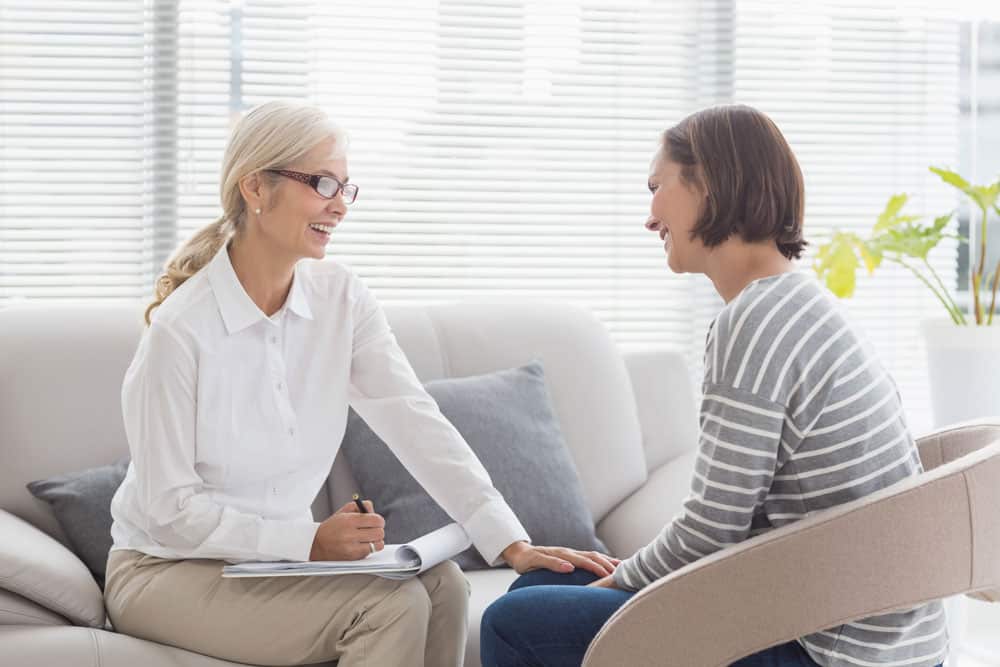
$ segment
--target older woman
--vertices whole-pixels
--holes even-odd
[[[803,181],[797,161],[777,127],[766,115],[745,106],[725,106],[697,112],[666,131],[650,172],[651,214],[645,228],[660,235],[671,271],[706,274],[726,304],[711,325],[706,344],[699,454],[689,493],[679,514],[647,545],[602,579],[581,571],[572,574],[534,573],[522,576],[505,596],[488,608],[482,621],[481,648],[484,667],[580,665],[589,644],[605,621],[639,589],[706,555],[819,511],[862,497],[921,471],[916,445],[906,425],[895,384],[860,334],[848,323],[835,302],[813,278],[794,269],[803,247]],[[937,602],[845,624],[766,650],[734,663],[740,667],[872,667],[879,665],[930,667],[941,664],[948,648],[942,604]],[[767,600],[760,600],[760,614],[768,614]]]
[[[552,547],[535,547],[473,453],[423,389],[398,346],[379,305],[362,283],[339,263],[299,261],[320,258],[359,190],[349,180],[344,137],[319,109],[291,104],[269,103],[250,111],[236,126],[225,154],[221,182],[223,215],[180,247],[157,282],[156,298],[146,313],[148,326],[123,383],[123,413],[133,462],[112,503],[114,545],[107,567],[106,604],[114,627],[129,634],[243,663],[283,665],[339,660],[342,667],[408,665],[459,666],[464,653],[468,585],[450,560],[407,582],[364,575],[222,579],[220,560],[356,560],[383,548],[383,517],[345,506],[320,523],[313,521],[309,506],[326,478],[344,432],[349,404],[376,429],[411,473],[465,530],[488,563],[505,561],[520,572],[542,567],[565,573],[579,567],[604,577],[614,564],[602,555]]]

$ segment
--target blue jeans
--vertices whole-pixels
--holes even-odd
[[[582,570],[561,574],[542,570],[528,573],[515,581],[508,593],[493,603],[484,613],[481,628],[481,660],[484,667],[580,667],[590,642],[615,611],[632,597],[634,593],[613,589],[586,587],[596,576]],[[741,659],[730,667],[818,667],[797,642],[790,642]]]

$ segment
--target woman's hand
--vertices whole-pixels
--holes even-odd
[[[615,582],[613,576],[609,575],[591,583],[587,586],[594,587],[599,587],[613,589],[620,589]]]
[[[524,542],[514,542],[502,552],[501,556],[519,575],[537,569],[548,569],[555,572],[566,573],[571,572],[578,567],[590,572],[602,578],[610,576],[620,562],[618,559],[591,551],[582,551],[561,547],[534,546]]]
[[[375,513],[371,501],[363,501],[369,513],[360,513],[353,500],[342,507],[321,523],[315,535],[310,554],[309,560],[360,560],[372,553],[372,545],[377,552],[384,548],[384,517]]]

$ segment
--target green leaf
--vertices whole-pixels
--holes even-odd
[[[1000,181],[989,186],[973,186],[968,193],[969,197],[974,200],[981,209],[987,210],[995,205],[1000,191]]]
[[[903,192],[892,196],[888,201],[883,211],[879,216],[875,225],[872,231],[879,232],[892,227],[904,221],[898,216],[899,212],[908,200],[909,196]]]
[[[882,250],[920,259],[926,259],[927,255],[943,238],[940,228],[933,226],[924,227],[917,225],[907,225],[906,227],[889,230],[885,236],[880,241],[880,246]]]
[[[876,244],[870,244],[858,238],[854,243],[855,248],[862,259],[869,274],[872,275],[877,267],[881,264],[883,257],[882,251],[878,248]]]
[[[846,298],[852,296],[855,290],[856,282],[856,271],[860,263],[855,253],[855,249],[859,243],[864,243],[856,234],[839,232],[827,243],[820,247],[814,265],[814,269],[819,277],[836,296]]]
[[[968,194],[970,188],[970,184],[956,172],[936,167],[929,167],[930,171],[936,174],[945,182]]]
[[[942,231],[952,218],[953,213],[948,213],[948,214],[935,218],[932,224],[933,229],[938,232]]]
[[[1000,194],[1000,181],[987,186],[972,185],[955,172],[934,167],[930,167],[930,171],[936,174],[946,183],[958,189],[968,196],[981,209],[988,209],[995,205]]]

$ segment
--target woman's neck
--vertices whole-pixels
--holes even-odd
[[[730,302],[753,281],[763,278],[796,270],[794,262],[784,256],[773,242],[749,243],[734,239],[730,239],[712,250],[707,260],[705,273],[712,281],[716,290],[726,303]]]
[[[295,263],[274,257],[274,253],[254,242],[251,238],[236,236],[228,247],[229,258],[236,274],[245,291],[254,303],[269,317],[279,310],[286,300],[292,283]]]

